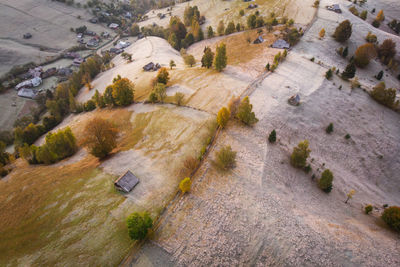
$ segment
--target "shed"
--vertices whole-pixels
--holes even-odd
[[[259,44],[264,42],[264,40],[262,36],[260,36],[252,43],[257,44]]]
[[[300,97],[297,93],[296,95],[294,95],[288,99],[288,103],[291,105],[296,106],[300,105]]]
[[[153,70],[155,66],[153,62],[151,62],[147,64],[142,68],[146,71],[152,71]]]
[[[124,191],[122,192],[128,193],[139,183],[139,179],[130,171],[128,170],[125,174],[118,178],[114,183],[115,187],[119,190]]]
[[[339,4],[334,4],[330,6],[327,6],[327,9],[333,11],[337,13],[342,13],[341,9],[340,8]]]
[[[290,44],[286,42],[286,41],[282,39],[279,39],[277,40],[273,43],[271,47],[274,48],[284,49],[288,49],[290,46]]]
[[[18,96],[27,98],[32,99],[36,98],[37,95],[35,91],[31,89],[27,88],[23,88],[18,91]]]
[[[25,33],[24,35],[23,33],[23,38],[26,39],[30,39],[32,36],[32,34],[30,33]]]

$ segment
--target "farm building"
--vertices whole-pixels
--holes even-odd
[[[334,4],[330,6],[327,6],[327,8],[328,10],[333,11],[337,13],[342,13],[342,12],[339,5],[338,4]]]
[[[253,43],[255,44],[259,44],[264,42],[264,40],[262,36],[260,36],[256,39],[255,40]]]
[[[160,64],[156,63],[158,64],[154,64],[153,62],[151,62],[147,64],[142,68],[146,71],[155,71],[161,68]]]
[[[117,189],[126,193],[129,193],[139,182],[138,178],[130,171],[128,169],[128,171],[114,182],[114,184]]]
[[[282,39],[279,39],[275,41],[271,46],[272,48],[287,49],[290,47],[290,44],[286,42],[286,41]]]
[[[37,95],[35,91],[31,89],[27,88],[23,88],[18,91],[18,96],[27,98],[31,99],[35,99]]]

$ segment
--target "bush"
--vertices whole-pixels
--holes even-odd
[[[379,28],[380,26],[380,22],[379,21],[375,19],[372,23],[372,26],[376,27],[374,28]]]
[[[385,87],[386,87],[384,82],[380,82],[379,84],[374,87],[370,94],[372,98],[373,98],[378,102],[388,107],[394,108],[393,107],[395,106],[396,90],[391,88],[385,89]]]
[[[148,230],[148,229],[152,227],[153,223],[153,222],[150,216],[147,212],[142,213],[138,213],[136,212],[132,214],[127,218],[127,223],[128,231],[129,235],[132,240],[142,240],[147,236]]]
[[[334,35],[335,40],[339,42],[344,42],[349,39],[352,33],[352,25],[351,25],[349,20],[344,20],[346,21],[341,22],[337,28],[336,29]]]
[[[367,207],[366,205],[364,209],[366,214],[370,214],[368,213],[372,212],[373,208],[372,205],[367,205]]]
[[[355,6],[351,6],[349,9],[349,10],[353,15],[358,16],[359,16],[359,12]]]
[[[328,133],[329,134],[333,132],[334,126],[333,128],[333,123],[330,123],[326,129],[326,133]]]
[[[366,20],[368,14],[367,10],[363,10],[360,14],[360,18],[364,20]]]
[[[373,34],[370,32],[368,32],[367,36],[365,37],[367,38],[365,38],[368,43],[376,43],[377,41],[377,36]]]
[[[188,177],[184,178],[179,184],[179,188],[183,194],[184,193],[189,192],[191,188],[191,183],[192,185],[191,179]]]
[[[184,176],[191,176],[196,169],[198,167],[199,163],[198,159],[195,158],[191,156],[189,156],[184,160],[183,165],[183,167],[181,171],[181,175]]]
[[[268,138],[269,142],[272,143],[276,142],[276,132],[274,128],[270,134]]]
[[[99,117],[96,117],[90,121],[86,124],[84,134],[86,137],[83,142],[83,143],[88,149],[91,154],[99,158],[103,158],[107,156],[116,146],[116,140],[118,131],[111,122]]]
[[[386,224],[387,224],[392,228],[397,231],[400,232],[400,207],[396,206],[392,206],[390,207],[385,209],[381,217]]]
[[[258,120],[256,117],[254,112],[252,112],[252,105],[250,104],[248,96],[246,96],[241,102],[238,108],[236,116],[238,119],[247,125],[251,126],[252,125],[259,121]]]
[[[312,169],[311,165],[309,164],[305,167],[304,168],[305,173],[307,173],[308,174]]]
[[[319,33],[319,37],[321,38],[324,38],[325,34],[325,30],[323,27]]]
[[[362,68],[366,67],[369,63],[371,59],[375,58],[377,54],[374,45],[371,43],[367,43],[363,45],[359,46],[355,52],[354,59],[355,64],[359,67]]]
[[[230,114],[229,110],[225,107],[224,107],[220,109],[217,115],[217,121],[218,125],[222,128],[224,128],[229,120],[230,116]]]
[[[308,148],[309,144],[308,140],[303,140],[305,141],[300,142],[297,147],[294,148],[292,153],[291,156],[290,161],[292,166],[298,168],[304,168],[306,165],[307,158],[309,157],[311,150]]]
[[[329,169],[326,169],[322,174],[320,179],[318,180],[318,184],[319,188],[323,190],[323,191],[327,193],[331,192],[332,188],[333,174]]]
[[[184,98],[184,94],[180,92],[176,92],[174,96],[175,101],[178,106],[181,106],[183,102]]]
[[[350,134],[346,134],[345,137],[345,139],[350,139],[351,137],[351,135]]]
[[[226,170],[234,167],[236,162],[236,152],[232,151],[231,146],[226,146],[222,148],[221,149],[221,150],[216,152],[215,154],[216,158],[216,165],[222,169]]]

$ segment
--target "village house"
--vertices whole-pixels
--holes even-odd
[[[275,41],[271,46],[273,48],[284,49],[288,49],[290,48],[290,44],[284,40],[283,39],[279,39]]]

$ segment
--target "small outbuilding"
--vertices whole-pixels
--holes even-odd
[[[18,96],[27,98],[31,99],[35,99],[37,95],[37,93],[33,90],[29,88],[23,88],[18,91]]]
[[[257,44],[259,44],[264,42],[264,40],[262,36],[260,36],[252,43]]]
[[[296,106],[300,105],[300,97],[297,93],[296,95],[294,95],[288,99],[288,103],[291,105]]]
[[[271,46],[273,48],[284,49],[288,49],[290,48],[290,44],[284,40],[283,39],[279,39],[275,41]]]
[[[330,6],[327,6],[327,9],[331,11],[333,11],[337,13],[342,13],[342,12],[340,8],[339,4],[334,4]]]
[[[23,36],[24,39],[28,39],[32,38],[32,34],[30,33],[27,33],[23,34]]]
[[[161,65],[157,63],[155,64],[152,62],[151,62],[147,64],[142,68],[146,71],[156,71],[161,68]]]
[[[134,187],[139,183],[139,179],[130,171],[128,170],[125,174],[118,178],[114,183],[114,184],[117,189],[126,193],[128,193],[133,190]]]

